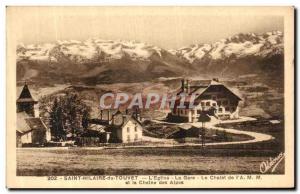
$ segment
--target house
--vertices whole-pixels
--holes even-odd
[[[83,131],[83,133],[79,135],[76,139],[76,144],[80,146],[99,146],[102,144],[108,143],[110,139],[110,132],[105,131],[105,126],[104,126],[97,124],[90,124],[88,128]]]
[[[17,120],[16,139],[16,143],[17,147],[30,146],[41,146],[50,141],[51,137],[50,129],[48,128],[39,116],[38,111],[37,101],[34,100],[31,94],[27,84],[25,83],[18,99],[17,100]]]
[[[169,119],[182,122],[198,122],[199,116],[203,113],[213,116],[217,119],[223,120],[230,119],[235,119],[239,117],[239,103],[242,99],[230,89],[226,86],[218,81],[218,79],[214,79],[207,85],[190,85],[190,80],[182,80],[182,82],[180,90],[177,94],[177,99],[174,107],[168,117]],[[193,103],[194,107],[189,106],[194,99]],[[184,105],[180,107],[180,103]],[[194,93],[194,98],[192,96]]]
[[[122,143],[137,142],[142,140],[143,134],[143,127],[139,120],[138,114],[133,112],[131,115],[127,109],[125,113],[123,113],[119,110],[112,110],[108,109],[110,110],[102,110],[101,113],[102,117],[99,119],[91,119],[90,122],[92,124],[96,124],[100,127],[101,125],[106,134],[109,134],[109,136],[106,136],[106,141],[112,143]],[[102,115],[105,111],[106,112],[105,114],[107,119],[103,119],[104,115]]]
[[[122,113],[118,113],[113,117],[113,121],[112,124],[110,128],[112,133],[112,136],[115,135],[117,140],[123,143],[136,142],[141,141],[143,136],[143,129],[142,125],[134,116],[130,115],[123,115]]]

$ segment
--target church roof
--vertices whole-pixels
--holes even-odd
[[[34,130],[39,130],[46,131],[47,129],[47,128],[41,119],[41,118],[30,117],[29,115],[24,112],[19,112],[21,113],[17,113],[17,131],[22,134],[26,134],[26,133],[31,131]]]
[[[38,102],[34,100],[29,89],[27,84],[25,82],[25,84],[22,90],[18,99],[17,98],[17,102]]]
[[[17,129],[16,129],[18,132],[24,134],[22,133],[26,133],[32,130],[27,124],[26,119],[29,118],[30,118],[30,116],[24,112],[20,112],[18,113],[17,114]]]

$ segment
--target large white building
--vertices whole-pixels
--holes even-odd
[[[186,122],[198,122],[198,119],[201,113],[204,113],[215,117],[222,120],[229,119],[234,119],[239,117],[239,109],[238,105],[241,100],[242,99],[227,87],[216,79],[213,79],[209,85],[199,85],[191,86],[189,80],[182,80],[182,85],[180,91],[177,95],[177,99],[175,105],[170,114],[168,118],[175,121]],[[190,109],[190,102],[192,98],[192,94],[196,95],[195,96],[193,105],[195,106]],[[183,107],[179,105],[182,101],[184,102]],[[184,101],[183,96],[185,96]]]

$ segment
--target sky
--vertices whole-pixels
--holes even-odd
[[[210,43],[240,33],[246,33],[250,32],[257,33],[262,33],[275,30],[283,31],[283,18],[279,15],[274,15],[264,12],[240,12],[230,10],[226,12],[220,12],[216,11],[191,9],[178,10],[178,8],[147,9],[133,8],[105,8],[101,7],[71,8],[62,7],[58,8],[52,7],[48,8],[44,7],[35,7],[31,8],[19,8],[8,10],[8,18],[15,22],[14,25],[19,27],[16,31],[18,41],[26,44],[48,42],[53,42],[59,40],[85,40],[91,38],[96,38],[114,40],[135,40],[158,46],[167,49],[176,49],[193,44],[202,43]],[[10,11],[17,14],[10,15]]]

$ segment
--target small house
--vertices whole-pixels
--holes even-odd
[[[109,116],[109,120],[103,120],[103,118],[99,120],[98,119],[94,119],[90,120],[92,124],[96,124],[102,126],[106,134],[109,134],[109,136],[106,136],[107,142],[112,143],[122,143],[137,142],[142,140],[143,134],[143,127],[139,120],[136,116],[138,114],[129,114],[127,110],[125,114],[120,111],[115,111],[114,113]]]

